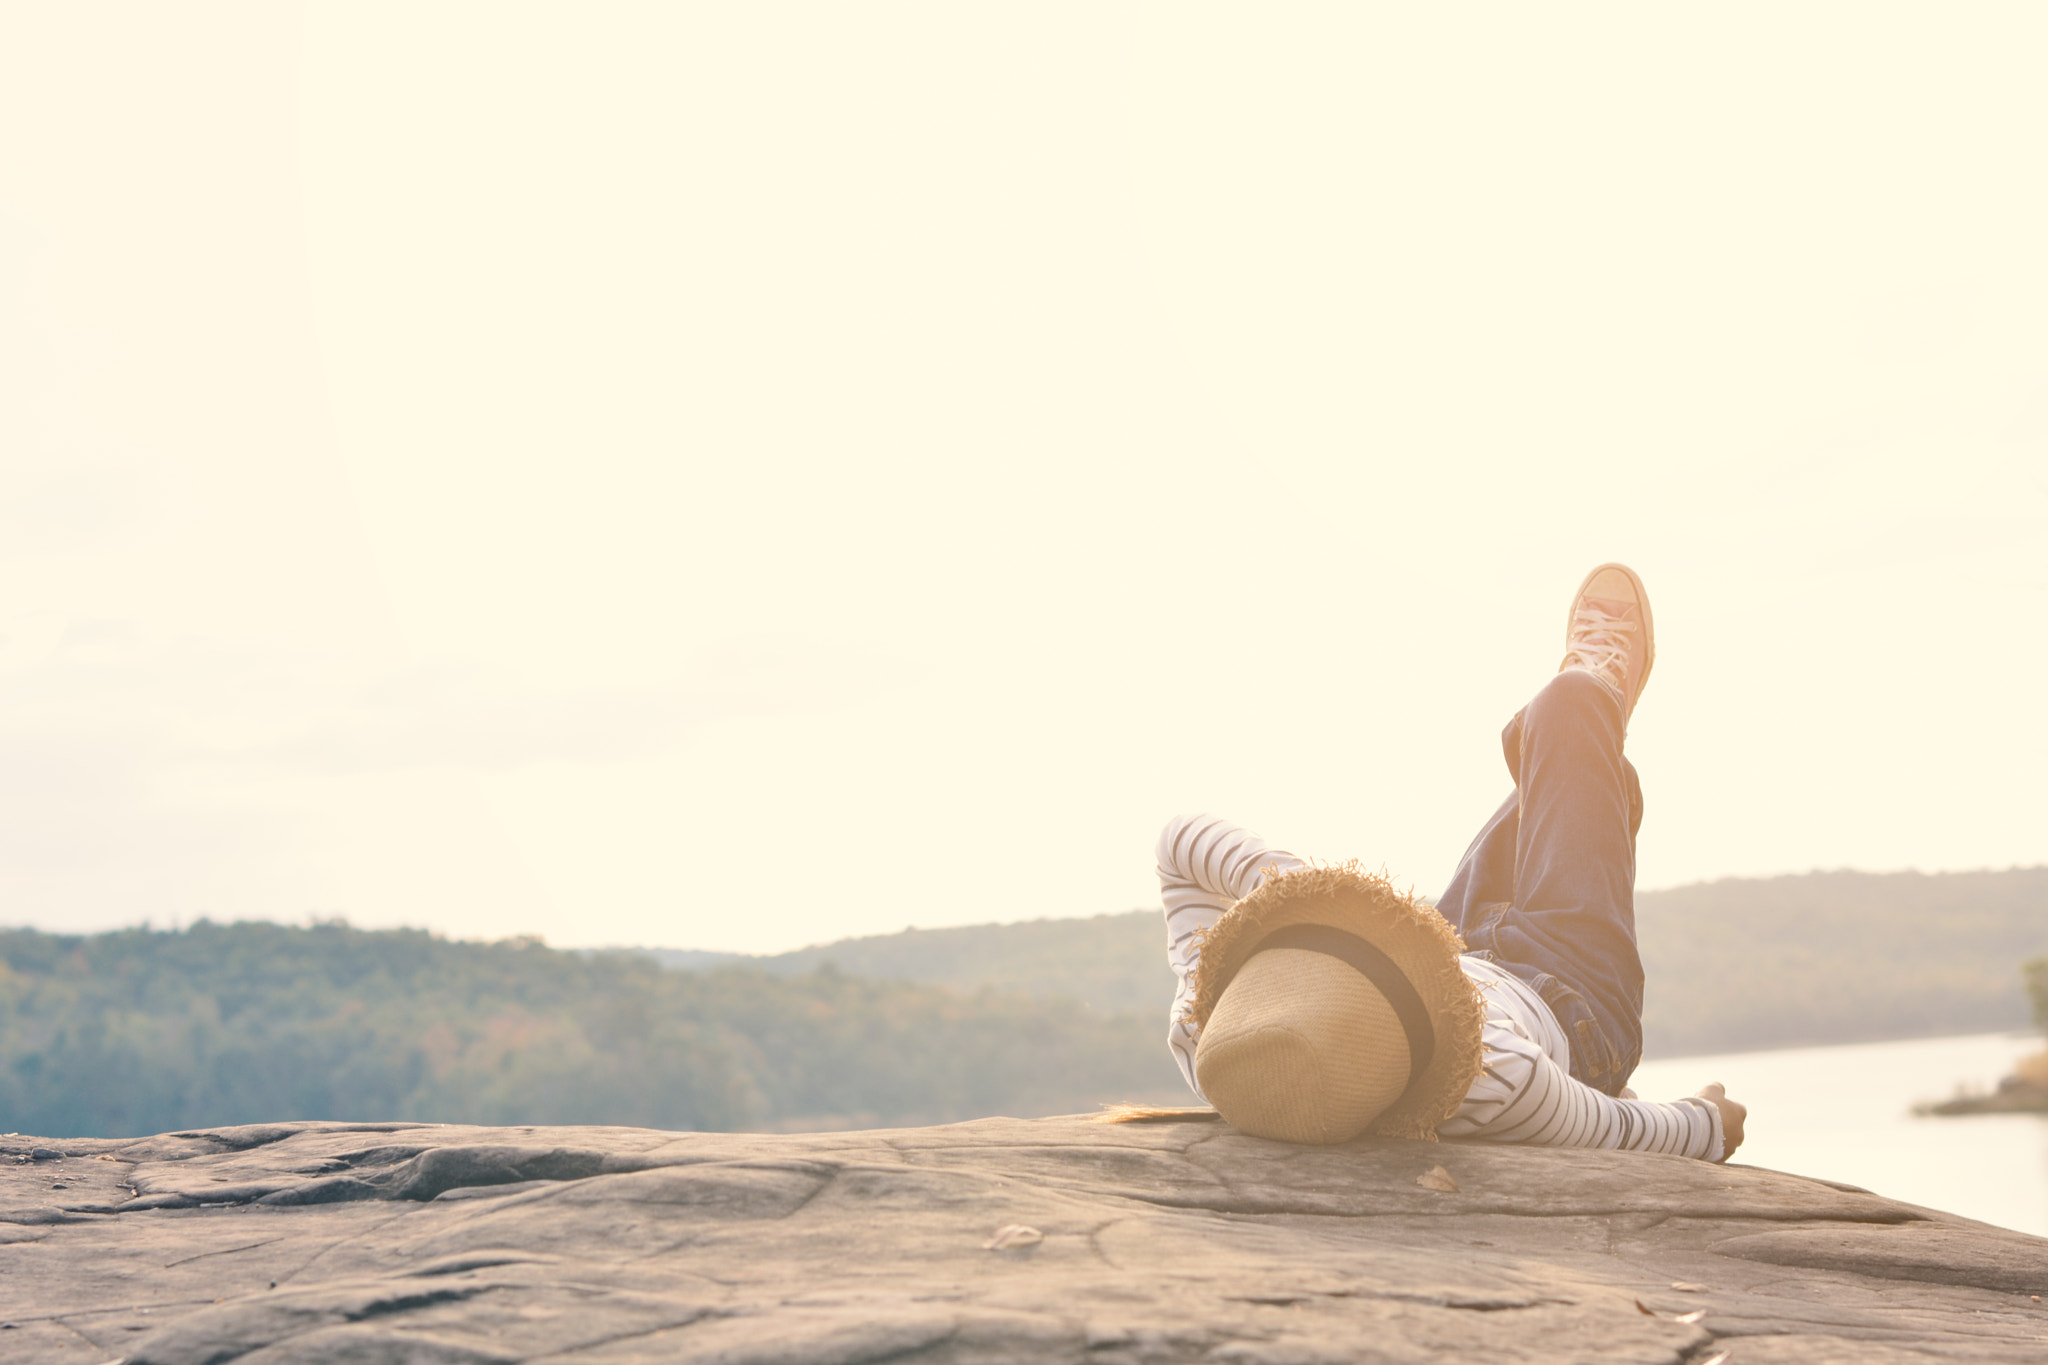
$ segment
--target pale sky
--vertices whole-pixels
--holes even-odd
[[[1497,731],[1556,666],[1570,591],[1602,559],[1633,563],[1650,586],[1660,653],[1629,741],[1647,791],[1640,885],[1840,867],[1962,869],[2048,861],[2048,644],[2048,13],[2036,5],[1417,6],[47,3],[0,1],[0,921],[68,931],[246,917],[757,951],[917,926],[1102,913],[1153,903],[1152,835],[1177,810],[1216,809],[1307,855],[1362,858],[1432,892],[1507,786]]]

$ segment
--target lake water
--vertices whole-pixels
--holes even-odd
[[[1960,1086],[1989,1091],[2019,1058],[2042,1047],[2040,1034],[1990,1034],[1933,1039],[1682,1058],[1641,1064],[1630,1084],[1645,1099],[1672,1099],[1716,1080],[1749,1108],[1745,1141],[1733,1161],[1858,1185],[1879,1194],[2037,1235],[2048,1236],[2048,1117],[2021,1114],[1922,1119],[1909,1113],[1913,1103],[1951,1098]]]

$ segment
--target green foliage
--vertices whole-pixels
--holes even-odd
[[[1993,872],[1872,874],[1840,871],[1758,880],[1726,880],[1640,895],[1637,906],[1638,933],[1647,981],[1644,1017],[1647,1053],[1654,1056],[1916,1037],[2024,1027],[2028,1010],[2015,965],[2048,950],[2048,867]]]
[[[2033,1021],[2037,1028],[2048,1033],[2048,957],[2038,957],[2025,962],[2022,967],[2022,975],[2031,1005]]]
[[[1637,895],[1638,938],[1646,974],[1644,1021],[1647,1053],[1656,1056],[1890,1039],[2021,1027],[2028,1010],[2013,964],[2048,951],[2048,868],[1933,875],[1832,872],[1764,879],[1732,879]],[[1091,918],[920,931],[850,940],[750,961],[767,971],[807,971],[826,961],[850,972],[972,990],[992,982],[1046,997],[1078,996],[1100,1011],[1162,1014],[1173,990],[1158,910]],[[678,967],[701,966],[708,955],[679,955]]]
[[[846,941],[767,959],[671,953],[686,970],[664,970],[656,952],[558,953],[535,942],[453,943],[419,931],[362,932],[343,925],[199,924],[181,932],[130,930],[87,937],[0,930],[0,1128],[50,1135],[119,1135],[292,1118],[405,1119],[493,1124],[594,1123],[689,1129],[868,1126],[1080,1111],[1107,1100],[1185,1101],[1162,1037],[1172,985],[1157,911],[917,932]],[[2013,963],[2024,961],[2037,1024],[2048,1025],[2048,868],[1933,876],[1838,873],[1706,884],[1638,896],[1638,926],[1647,979],[1644,1033],[1650,1056],[2016,1028],[2027,1012]]]
[[[1105,1014],[1125,1012],[1162,1017],[1176,985],[1165,956],[1165,933],[1159,910],[1144,910],[1121,914],[935,929],[906,929],[900,933],[848,939],[773,956],[756,957],[666,949],[638,949],[673,969],[694,970],[745,963],[776,974],[805,974],[827,965],[850,975],[935,984],[968,994],[988,987],[1040,997],[1068,999]]]
[[[700,974],[668,972],[641,955],[559,953],[533,942],[453,943],[422,932],[201,922],[182,932],[127,931],[86,937],[0,931],[0,1126],[45,1135],[121,1135],[290,1118],[402,1119],[493,1124],[592,1123],[698,1130],[938,1122],[1002,1112],[1025,1115],[1088,1109],[1101,1101],[1159,1095],[1177,1084],[1157,1017],[1096,1017],[1058,1003],[849,977],[829,968],[789,977],[737,966]]]

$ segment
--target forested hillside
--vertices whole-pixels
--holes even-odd
[[[1173,994],[1174,978],[1166,963],[1164,926],[1158,910],[940,929],[908,929],[895,934],[848,939],[765,957],[669,949],[638,949],[671,968],[688,971],[746,964],[777,975],[805,974],[827,965],[851,975],[922,982],[968,992],[988,988],[1043,997],[1073,998],[1099,1012],[1163,1013]]]
[[[1098,1017],[1059,1001],[851,977],[829,968],[796,977],[737,967],[696,974],[669,972],[640,955],[561,953],[532,942],[454,943],[420,932],[201,923],[181,932],[128,931],[84,937],[0,931],[0,1128],[43,1135],[129,1135],[198,1126],[298,1118],[403,1119],[494,1124],[589,1123],[711,1129],[866,1126],[937,1122],[999,1113],[1026,1116],[1090,1109],[1105,1101],[1171,1097],[1179,1084],[1156,1015]]]
[[[1730,879],[1638,895],[1638,931],[1647,980],[1645,1010],[1646,1051],[1653,1056],[1910,1037],[2025,1027],[2029,1017],[2019,964],[2048,951],[2048,868],[1946,874],[1829,872],[1767,879]],[[774,957],[747,958],[710,954],[656,954],[686,970],[710,962],[749,962],[768,972],[806,972],[828,962],[847,972],[973,990],[990,985],[1040,996],[1074,996],[1105,1012],[1163,1013],[1173,992],[1157,910],[1079,919],[927,930],[841,941]]]
[[[870,1126],[1079,1111],[1112,1100],[1184,1101],[1187,1097],[1162,1043],[1170,987],[1158,914],[1150,911],[1014,925],[904,932],[754,960],[702,953],[556,952],[536,942],[457,943],[420,932],[249,923],[78,936],[0,930],[0,1128],[49,1135],[126,1135],[196,1126],[298,1118],[405,1119],[507,1124],[588,1123],[715,1129]],[[2023,1027],[2029,1019],[2021,963],[2048,954],[2048,869],[1932,876],[1839,873],[1699,885],[1639,897],[1640,936],[1649,979],[1646,1031],[1651,1056]]]
[[[1648,1051],[1657,1055],[1890,1039],[2026,1027],[2031,1015],[2020,966],[2048,951],[2048,866],[1995,872],[1873,874],[1839,871],[1761,880],[1725,880],[1651,893],[1638,898],[1639,937],[1647,978],[1645,1024]]]

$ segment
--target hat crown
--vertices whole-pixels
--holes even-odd
[[[1380,990],[1346,964],[1324,954],[1304,949],[1271,948],[1251,956],[1228,987],[1199,1040],[1196,1061],[1198,1082],[1222,1115],[1241,1131],[1286,1141],[1322,1144],[1346,1141],[1359,1135],[1405,1091],[1411,1078],[1408,1048],[1400,1021]]]
[[[1354,864],[1269,870],[1261,882],[1202,936],[1189,1022],[1201,1031],[1195,1058],[1197,1084],[1223,1117],[1246,1132],[1300,1142],[1336,1143],[1368,1130],[1386,1136],[1433,1138],[1436,1125],[1456,1112],[1480,1069],[1483,1008],[1461,966],[1462,941],[1435,909]],[[1338,933],[1300,933],[1294,926],[1324,926]],[[1403,1011],[1417,1027],[1403,1028]]]

